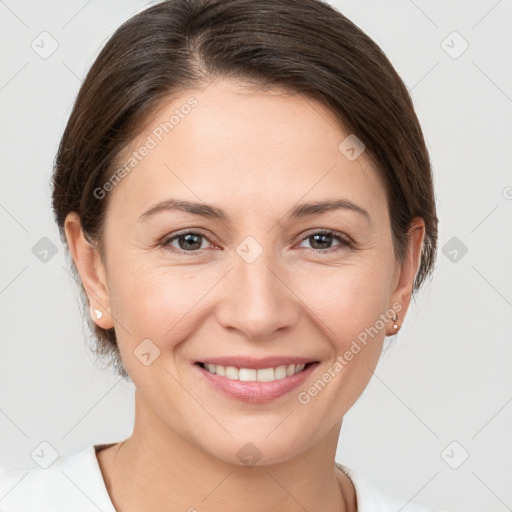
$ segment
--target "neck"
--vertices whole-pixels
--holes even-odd
[[[335,468],[334,459],[341,425],[341,421],[316,445],[287,461],[273,465],[247,467],[228,463],[210,455],[172,431],[157,418],[144,400],[136,392],[136,409],[134,430],[130,438],[112,448],[111,454],[103,459],[102,469],[111,498],[118,512],[180,510],[191,512],[222,511],[229,512],[243,510],[248,512],[294,510],[346,512],[356,510],[354,489],[349,479]]]

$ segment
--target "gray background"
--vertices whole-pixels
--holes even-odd
[[[370,35],[385,51],[412,93],[433,162],[440,226],[439,252],[433,283],[427,283],[408,313],[403,328],[386,351],[367,390],[345,418],[337,459],[407,499],[411,499],[450,511],[512,511],[512,403],[510,382],[512,290],[512,181],[510,144],[512,133],[512,0],[447,1],[421,0],[341,0],[332,3]],[[93,443],[118,441],[130,435],[133,422],[133,386],[96,367],[87,346],[88,334],[78,306],[78,296],[51,213],[49,182],[54,155],[79,85],[102,45],[123,21],[144,8],[149,2],[84,0],[52,1],[0,0],[0,146],[0,214],[1,236],[0,293],[1,350],[0,365],[0,466],[34,466],[31,453],[45,440],[60,453],[75,453]],[[45,236],[56,246],[56,255],[40,253]],[[51,49],[54,39],[59,46],[50,56],[40,54]]]

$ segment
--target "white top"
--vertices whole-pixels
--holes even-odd
[[[0,468],[0,511],[8,512],[116,512],[107,490],[96,455],[95,447],[104,445],[91,445],[75,455],[61,455],[46,469],[36,465],[25,469]],[[355,487],[359,512],[435,512],[433,509],[392,496],[369,481],[361,474],[340,464],[336,465],[350,477]]]

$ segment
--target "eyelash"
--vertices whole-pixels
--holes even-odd
[[[352,247],[352,243],[346,236],[339,232],[330,230],[321,230],[317,231],[311,232],[301,239],[299,243],[300,243],[311,238],[315,235],[331,235],[340,242],[338,245],[324,250],[310,248],[309,251],[322,254],[334,252],[343,248],[348,248]],[[169,248],[171,242],[190,234],[198,235],[212,243],[205,234],[198,230],[189,230],[175,235],[162,241],[159,245],[165,248]],[[183,249],[172,248],[171,251],[177,253],[185,253],[194,254],[200,253],[205,249],[201,249],[189,251],[181,250]]]

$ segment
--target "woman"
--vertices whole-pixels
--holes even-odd
[[[398,333],[413,294],[432,270],[436,255],[437,221],[430,163],[421,130],[405,86],[377,45],[340,13],[319,0],[168,0],[139,13],[116,31],[93,64],[79,92],[58,151],[53,179],[53,208],[63,240],[69,249],[98,342],[97,353],[112,360],[117,372],[135,383],[135,423],[132,435],[116,444],[92,446],[75,456],[61,456],[47,469],[34,469],[21,491],[2,502],[2,510],[217,511],[246,510],[373,511],[402,509],[408,500],[392,497],[351,469],[334,462],[343,417],[365,389],[377,364],[385,337]],[[3,470],[1,480],[14,485],[22,475],[15,470]],[[428,511],[427,507],[408,503],[406,510]]]

